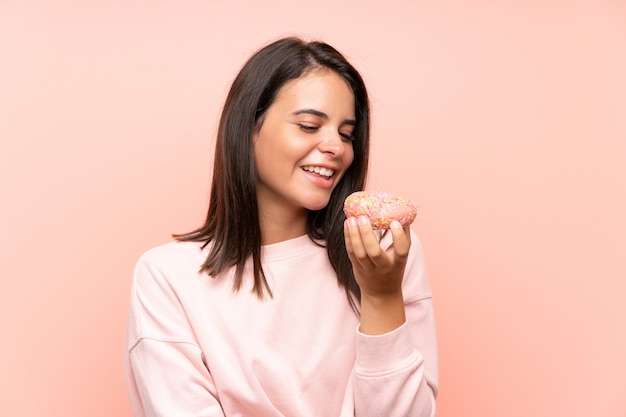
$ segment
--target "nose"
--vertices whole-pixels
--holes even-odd
[[[335,131],[336,132],[330,132],[324,136],[318,145],[318,149],[323,153],[332,155],[336,157],[341,157],[345,151],[345,143],[339,133]]]

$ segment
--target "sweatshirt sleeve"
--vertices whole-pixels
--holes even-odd
[[[412,231],[412,245],[404,276],[403,289],[405,302],[406,322],[395,330],[381,335],[366,335],[357,331],[357,345],[354,378],[354,404],[356,417],[434,417],[436,413],[435,401],[438,389],[438,367],[437,346],[431,293],[425,272],[421,244]]]
[[[130,404],[134,417],[186,417],[190,416],[217,417],[224,417],[211,375],[204,362],[203,354],[196,341],[183,307],[174,288],[159,267],[157,259],[149,254],[141,257],[136,267],[132,286],[125,358],[125,375]]]

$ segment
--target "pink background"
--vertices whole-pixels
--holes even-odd
[[[201,223],[205,211],[216,122],[228,85],[244,60],[259,46],[282,35],[295,34],[324,39],[343,51],[362,70],[372,97],[374,150],[369,187],[405,194],[421,206],[414,228],[423,240],[434,294],[440,349],[441,391],[438,417],[622,417],[626,415],[626,61],[626,4],[620,0],[526,1],[389,1],[299,2],[276,0],[257,2],[144,1],[0,1],[0,231],[0,416],[130,416],[122,376],[122,353],[129,288],[133,265],[141,252]]]

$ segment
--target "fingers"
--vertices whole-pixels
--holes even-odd
[[[411,243],[410,234],[410,229],[408,226],[403,228],[401,224],[397,221],[393,221],[390,226],[390,230],[392,235],[393,240],[393,244],[396,256],[402,258],[406,258],[408,255]]]
[[[365,266],[372,266],[373,262],[371,258],[372,254],[376,255],[376,252],[381,250],[367,219],[363,220],[352,217],[346,220],[344,224],[344,232],[347,252],[352,262]],[[374,240],[375,246],[379,248],[372,247],[372,237]],[[367,229],[369,226],[369,234]]]
[[[364,265],[379,265],[388,263],[390,260],[401,261],[407,258],[410,247],[410,231],[409,227],[403,228],[399,222],[395,221],[391,224],[391,232],[393,240],[393,259],[390,259],[387,253],[381,248],[379,240],[370,223],[368,218],[361,215],[358,219],[353,217],[347,219],[344,225],[344,231],[346,243],[346,248],[353,263],[356,261]]]

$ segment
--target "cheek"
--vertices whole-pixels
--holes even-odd
[[[344,153],[344,165],[346,171],[351,165],[354,160],[354,149],[352,144],[346,144],[346,149]]]

